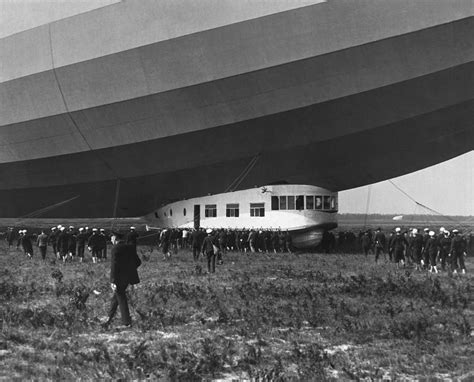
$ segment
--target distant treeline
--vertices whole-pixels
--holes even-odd
[[[24,219],[20,218],[16,219],[12,218],[0,219],[0,231],[4,231],[8,227],[31,229],[37,230],[42,229],[50,230],[52,227],[60,224],[67,227],[73,225],[76,229],[80,227],[103,228],[107,231],[114,230],[128,230],[130,226],[135,226],[137,230],[144,231],[146,222],[141,218],[119,218],[115,219],[111,218],[101,218],[95,219],[79,218],[73,219],[75,218],[52,218],[44,219],[36,218]]]
[[[340,229],[348,229],[375,228],[379,226],[385,228],[392,228],[396,226],[416,228],[426,228],[424,227],[437,228],[443,226],[447,228],[459,228],[467,230],[474,230],[474,216],[459,216],[421,215],[371,214],[367,215],[363,214],[338,214],[338,225]]]

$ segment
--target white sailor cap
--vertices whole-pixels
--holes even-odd
[[[74,229],[74,226],[69,226],[69,229]]]
[[[459,230],[457,229],[453,229],[453,231],[451,232],[455,233],[459,233]]]
[[[59,229],[63,226],[60,224],[56,227]]]
[[[83,231],[85,229],[81,227],[79,228],[79,232]]]
[[[27,233],[27,230],[25,229],[21,231],[23,232],[21,233]]]
[[[57,229],[57,227],[55,226],[50,229],[53,230],[53,231]]]
[[[93,232],[97,232],[99,230],[97,228],[93,228],[92,230]]]
[[[61,226],[60,229],[60,231],[64,231],[65,229],[65,227]]]
[[[429,236],[434,236],[435,234],[435,232],[433,231],[429,231]]]
[[[395,232],[400,232],[401,230],[401,228],[400,227],[396,227],[395,230]]]
[[[412,230],[413,234],[417,234],[418,233],[418,229],[415,228]]]
[[[209,233],[207,234],[212,233],[212,229],[210,228],[206,230],[206,233]]]
[[[429,228],[425,228],[424,231],[425,232],[429,232]]]
[[[131,225],[130,230],[135,230],[135,228],[136,227],[132,226]]]
[[[439,230],[440,232],[444,232],[445,230],[444,226],[443,228],[442,226]]]
[[[101,228],[100,231],[101,232],[105,232],[105,229]]]

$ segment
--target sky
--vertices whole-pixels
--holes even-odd
[[[0,0],[0,38],[28,29],[70,16],[121,1],[119,0]]]
[[[444,215],[455,215],[474,216],[474,150],[468,153],[431,167],[396,178],[371,185],[340,192],[339,197],[339,213],[378,213],[399,215],[404,214],[434,214],[428,210],[419,206],[395,187],[393,183],[417,202]]]
[[[353,213],[414,214],[433,213],[420,207],[412,200],[396,188],[393,183],[416,201],[444,215],[474,215],[474,150],[464,155],[426,169],[397,178],[382,182],[350,190],[339,192],[339,213]],[[0,0],[0,38],[53,21],[114,3],[121,0]]]

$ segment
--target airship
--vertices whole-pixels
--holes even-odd
[[[275,184],[313,185],[333,193],[412,172],[468,152],[474,147],[473,0],[330,0],[326,1],[128,0],[60,20],[0,39],[0,217],[113,217],[144,216],[176,201]]]

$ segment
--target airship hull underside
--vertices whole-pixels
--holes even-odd
[[[120,41],[120,35],[107,36],[110,45],[91,42],[88,50],[74,50],[64,43],[69,37],[84,49],[83,29],[74,34],[75,17],[67,24],[53,24],[37,29],[38,64],[20,61],[15,69],[16,46],[28,40],[33,31],[0,40],[0,52],[14,52],[6,58],[0,81],[0,217],[24,216],[45,208],[43,216],[134,216],[144,214],[171,200],[225,191],[232,183],[244,188],[281,180],[296,183],[314,184],[336,191],[376,182],[424,168],[474,149],[474,116],[473,46],[474,25],[469,1],[457,0],[451,3],[363,0],[357,8],[349,1],[330,2],[287,10],[221,25],[166,39],[149,32],[146,45],[135,44],[133,36]],[[159,2],[130,2],[116,4],[92,16],[81,15],[81,20],[91,20],[89,28],[109,11],[120,16],[129,7],[153,10]],[[68,203],[48,208],[73,198]]]

